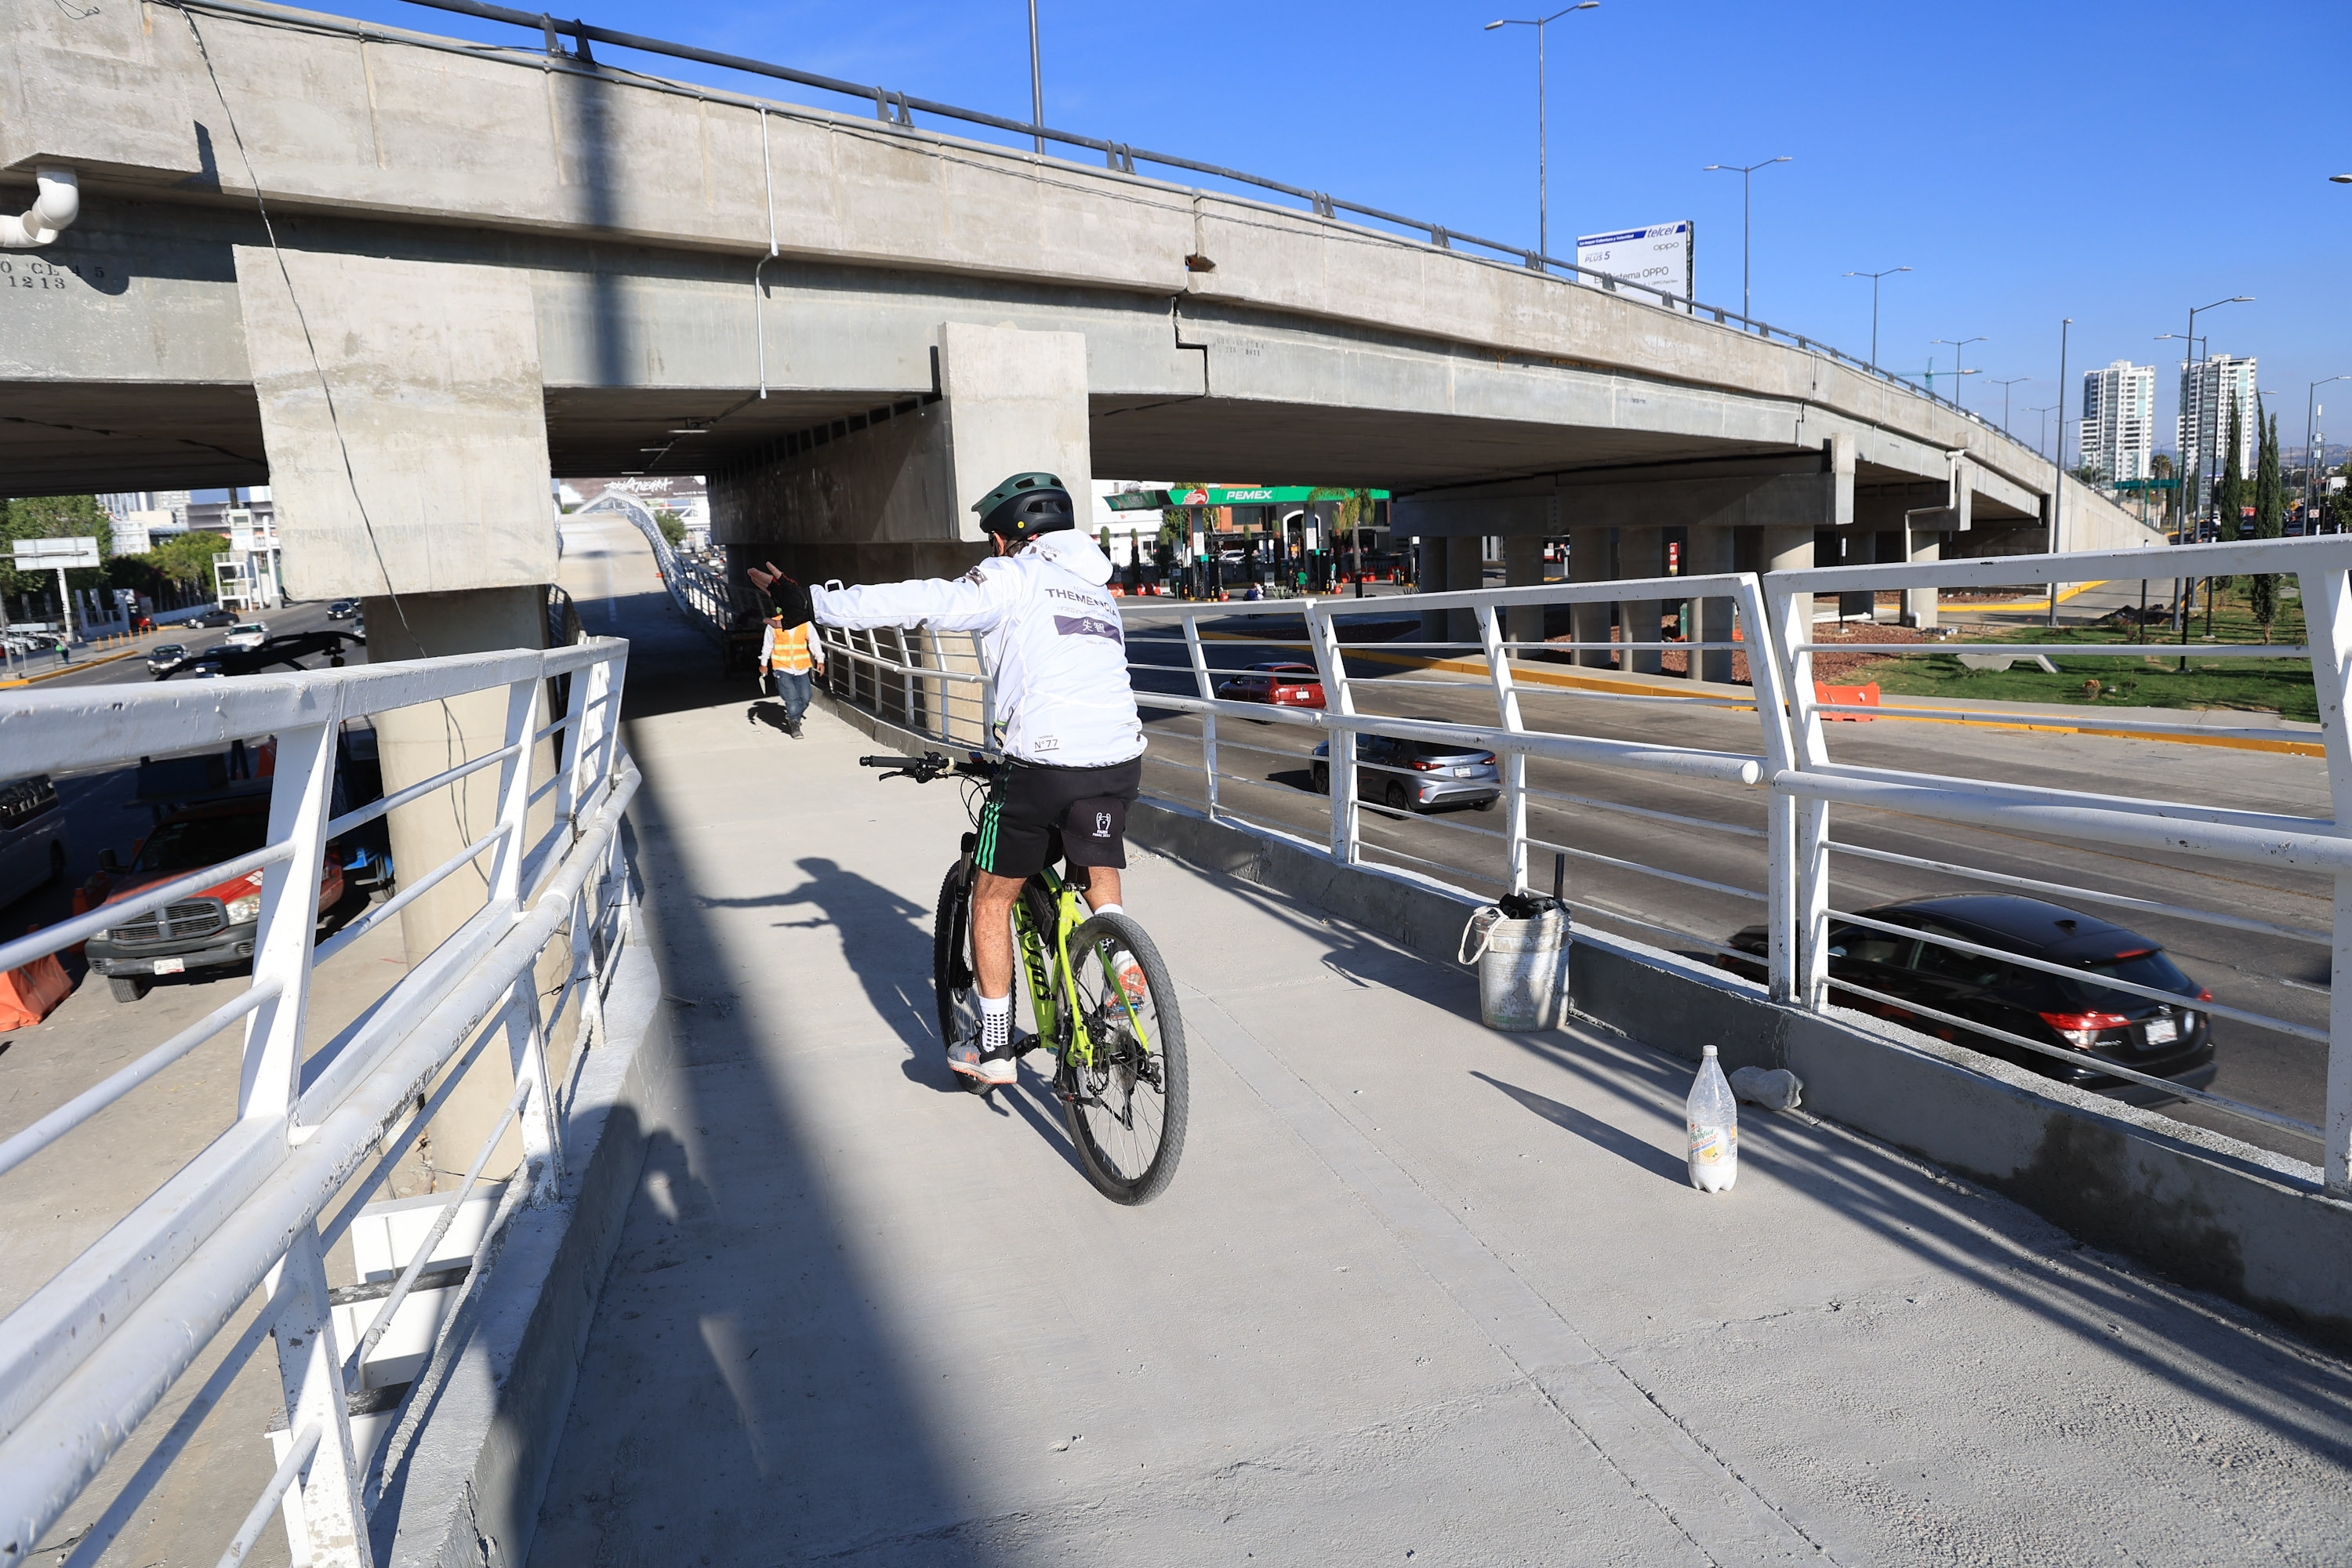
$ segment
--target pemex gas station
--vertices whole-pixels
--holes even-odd
[[[1129,592],[1154,590],[1192,597],[1216,597],[1227,592],[1254,590],[1267,597],[1336,591],[1352,582],[1360,594],[1366,577],[1387,579],[1404,568],[1403,559],[1391,547],[1390,491],[1330,486],[1194,486],[1119,491],[1104,499],[1110,510],[1181,519],[1173,533],[1147,541],[1148,528],[1130,531],[1125,552],[1114,550],[1111,528],[1103,529],[1103,542]]]

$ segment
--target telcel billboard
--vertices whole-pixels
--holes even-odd
[[[1695,223],[1684,221],[1578,237],[1575,261],[1579,268],[1609,274],[1629,281],[1651,285],[1688,300],[1695,296]],[[1601,286],[1595,279],[1579,279],[1582,282]],[[1687,311],[1688,305],[1675,304],[1671,308]]]

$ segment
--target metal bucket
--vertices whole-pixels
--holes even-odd
[[[1567,909],[1551,900],[1529,900],[1545,904],[1528,918],[1513,918],[1501,908],[1490,905],[1475,911],[1465,928],[1459,952],[1460,962],[1477,965],[1482,1018],[1488,1026],[1511,1033],[1552,1029],[1559,1024],[1570,925]]]

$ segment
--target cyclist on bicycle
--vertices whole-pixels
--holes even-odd
[[[770,566],[749,575],[775,599],[787,626],[799,617],[849,629],[918,626],[985,633],[1004,761],[979,824],[971,930],[982,1024],[976,1037],[947,1042],[951,1068],[987,1086],[1012,1083],[1015,1074],[1011,1041],[1012,911],[1022,884],[1056,857],[1086,868],[1087,902],[1096,913],[1119,911],[1125,809],[1138,795],[1145,742],[1129,679],[1118,608],[1106,590],[1112,564],[1093,541],[1076,530],[1073,502],[1059,478],[1033,470],[1010,477],[971,508],[994,542],[995,555],[956,580],[917,580],[843,589],[806,589]]]

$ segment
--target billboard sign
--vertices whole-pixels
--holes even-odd
[[[14,565],[24,571],[98,567],[100,563],[98,541],[93,535],[69,538],[19,539],[13,542]]]
[[[1695,223],[1681,221],[1578,237],[1575,265],[1581,268],[1657,288],[1687,300],[1695,296]],[[1687,310],[1689,306],[1676,304],[1670,308]],[[1580,279],[1600,287],[1597,279]]]

